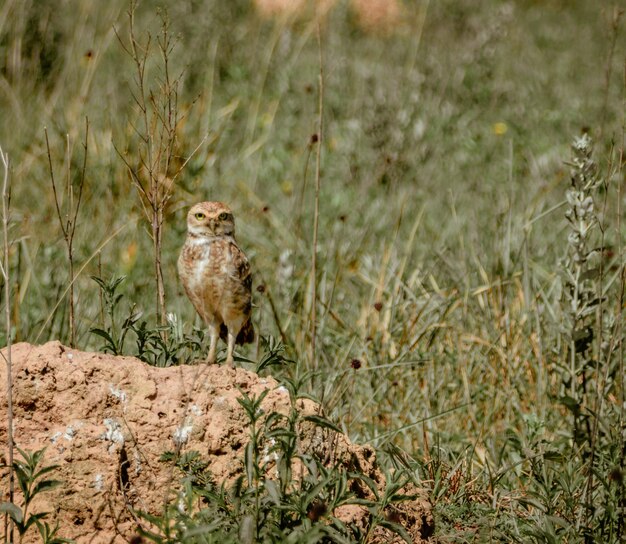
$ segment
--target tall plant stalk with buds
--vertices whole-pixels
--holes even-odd
[[[572,143],[571,185],[566,194],[567,208],[565,215],[569,226],[567,257],[563,263],[564,287],[562,294],[564,332],[566,340],[566,361],[562,367],[563,387],[561,399],[572,415],[573,453],[585,482],[581,494],[582,500],[576,508],[577,527],[585,534],[585,542],[598,541],[614,541],[616,526],[621,534],[621,524],[615,524],[623,498],[616,483],[620,481],[622,472],[615,466],[623,456],[623,429],[620,403],[615,401],[623,386],[623,366],[620,349],[623,339],[621,316],[623,296],[622,269],[616,266],[613,253],[605,250],[605,238],[611,230],[607,217],[607,206],[612,167],[613,163],[609,161],[606,176],[601,175],[594,159],[592,141],[586,133]],[[602,535],[601,540],[594,540],[592,534]],[[616,237],[621,237],[619,219]],[[617,311],[611,301],[617,301]],[[604,194],[603,203],[599,194]]]
[[[566,309],[565,324],[568,341],[567,363],[564,380],[567,390],[564,400],[574,417],[573,425],[575,441],[580,444],[590,436],[587,399],[589,372],[592,365],[596,330],[594,326],[595,314],[601,299],[597,283],[597,270],[591,263],[597,251],[592,244],[596,236],[599,224],[594,205],[593,195],[601,180],[597,172],[597,166],[592,157],[593,146],[589,136],[585,134],[573,142],[572,147],[573,156],[571,163],[571,186],[566,195],[568,207],[565,216],[569,224],[568,245],[568,254],[564,264],[564,286],[563,295]]]

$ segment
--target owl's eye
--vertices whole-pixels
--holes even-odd
[[[225,212],[222,212],[218,217],[219,220],[224,221],[229,218],[229,214]]]
[[[195,219],[199,221],[203,220],[206,217],[204,213],[199,212],[195,214]]]

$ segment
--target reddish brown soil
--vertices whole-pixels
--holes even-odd
[[[239,368],[235,370],[223,366],[207,365],[154,368],[134,358],[83,352],[65,347],[56,341],[41,346],[22,343],[13,346],[14,436],[19,447],[30,452],[46,447],[45,464],[60,465],[50,476],[63,482],[61,487],[41,495],[31,511],[50,511],[48,523],[60,522],[60,534],[80,542],[126,542],[136,533],[137,523],[129,506],[153,513],[161,512],[165,498],[177,481],[170,466],[158,460],[164,451],[173,451],[179,443],[184,451],[197,450],[209,463],[216,482],[233,479],[242,470],[242,457],[249,434],[246,417],[237,400],[242,391],[254,397],[269,389],[263,403],[264,410],[286,413],[290,408],[289,394],[276,381]],[[370,447],[353,445],[345,436],[322,431],[311,425],[309,434],[304,433],[300,447],[333,463],[338,461],[349,470],[360,470],[384,488],[384,478],[377,466],[374,450]],[[404,504],[401,512],[392,514],[407,527],[416,542],[432,532],[433,523],[430,504],[424,492],[418,490],[419,499]],[[0,366],[0,443],[5,461],[7,444],[6,366],[3,362]],[[353,506],[334,512],[339,518],[363,523],[366,518],[362,508]],[[305,414],[317,413],[318,407],[311,401],[298,401],[298,408]],[[0,480],[1,501],[7,500],[6,469]],[[391,542],[389,535],[379,534],[379,542]],[[35,531],[25,541],[41,541]]]

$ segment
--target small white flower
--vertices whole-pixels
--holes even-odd
[[[182,426],[178,427],[174,430],[173,437],[174,442],[178,446],[182,446],[188,441],[190,436],[193,429],[193,424],[187,420]]]
[[[580,240],[580,233],[578,232],[571,232],[568,236],[568,243],[573,246],[579,245],[578,244]]]

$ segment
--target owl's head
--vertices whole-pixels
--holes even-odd
[[[235,232],[234,217],[232,212],[228,206],[221,202],[203,202],[193,205],[187,214],[187,220],[188,232],[193,235],[205,237],[234,236]]]

